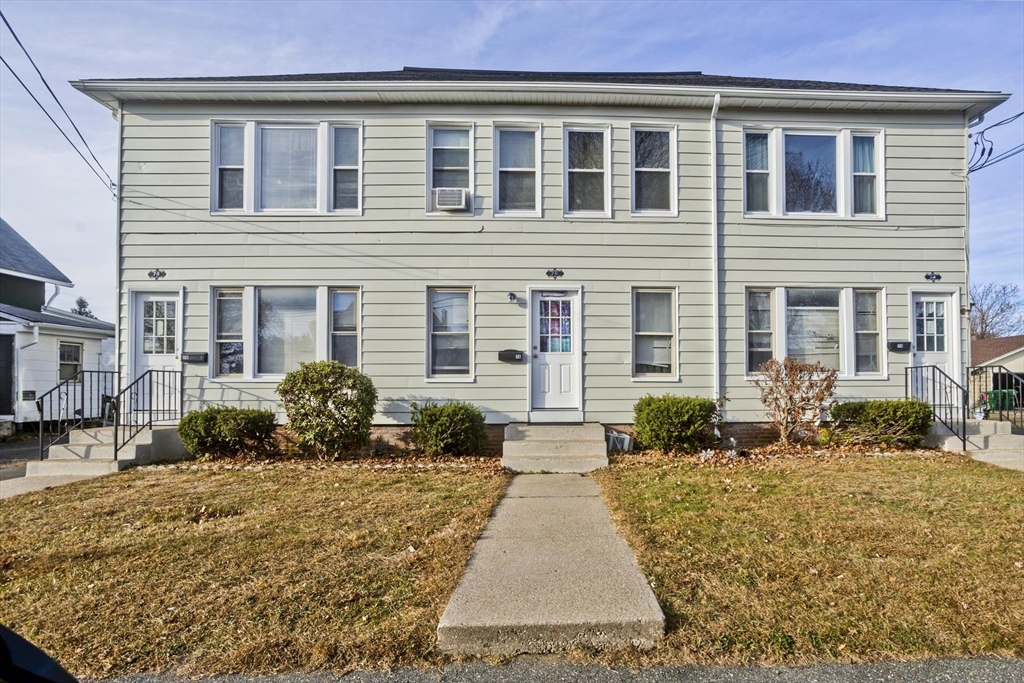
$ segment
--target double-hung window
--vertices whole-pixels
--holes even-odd
[[[539,144],[541,131],[535,129],[500,127],[495,129],[497,154],[495,190],[495,213],[507,215],[538,215],[540,204]]]
[[[240,125],[221,125],[216,128],[216,176],[213,189],[215,198],[214,203],[218,210],[240,210],[244,208],[244,191],[245,163],[244,144],[245,128]]]
[[[82,354],[83,348],[81,344],[65,342],[59,342],[59,359],[58,374],[59,381],[64,381],[70,379],[82,370]]]
[[[576,215],[606,217],[610,215],[611,193],[609,168],[610,164],[610,128],[566,127],[563,144],[565,150],[563,162],[564,172],[564,212],[568,215]]]
[[[359,349],[359,291],[355,289],[335,289],[330,291],[331,307],[331,334],[330,355],[332,359],[350,367],[358,367]]]
[[[637,378],[674,378],[676,374],[675,349],[675,336],[676,323],[674,290],[638,288],[633,290],[633,376]]]
[[[856,131],[848,129],[827,129],[778,128],[755,128],[744,130],[743,151],[744,212],[749,215],[760,216],[863,218],[883,218],[881,149],[882,137],[881,131]]]
[[[214,316],[215,328],[215,366],[217,375],[226,376],[241,376],[244,370],[243,365],[243,291],[223,289],[217,291],[214,300],[215,312]]]
[[[429,164],[430,168],[428,188],[429,211],[438,211],[437,190],[444,188],[464,188],[470,196],[467,202],[467,210],[472,209],[472,195],[471,191],[473,178],[472,165],[473,161],[472,146],[472,128],[468,126],[434,125],[428,128],[429,144]]]
[[[746,291],[746,368],[748,374],[756,373],[771,358],[781,359],[789,357],[802,362],[817,363],[837,371],[842,378],[880,376],[884,374],[882,308],[883,290],[851,288],[780,287],[776,288],[751,288]],[[783,326],[776,322],[777,315],[783,322]]]
[[[331,180],[332,192],[331,210],[338,212],[358,212],[361,207],[361,149],[360,140],[361,128],[354,126],[331,126],[332,142]]]
[[[427,378],[443,378],[448,379],[472,377],[472,348],[473,324],[471,288],[428,288],[427,305],[427,335],[428,339],[427,360]]]
[[[632,141],[631,155],[632,163],[632,212],[637,213],[649,213],[663,215],[674,215],[676,211],[676,179],[677,167],[676,158],[675,129],[633,127],[631,131]]]

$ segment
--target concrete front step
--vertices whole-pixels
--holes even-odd
[[[1024,435],[1003,433],[982,435],[978,434],[968,434],[967,439],[967,450],[971,451],[994,450],[1016,450],[1024,453]],[[959,436],[947,435],[939,438],[937,446],[943,450],[957,452],[963,450],[963,444]]]
[[[502,464],[513,471],[523,472],[581,473],[608,466],[604,425],[596,424],[511,424],[505,427]]]
[[[968,420],[966,424],[966,432],[968,435],[977,434],[983,435],[988,434],[1012,434],[1012,426],[1009,422],[993,420]]]
[[[968,452],[972,459],[1005,468],[1024,471],[1024,449],[1012,449],[1010,450],[972,450]]]
[[[93,458],[80,460],[68,459],[52,459],[29,461],[26,465],[26,476],[98,476],[120,471],[137,464],[134,459],[126,458],[119,458],[118,460]]]
[[[564,440],[540,440],[532,439],[523,441],[506,441],[503,445],[503,455],[510,457],[560,457],[564,456],[575,457],[602,457],[606,455],[606,445],[604,440],[596,441]]]
[[[503,466],[514,471],[524,473],[585,473],[608,466],[607,456],[582,456],[578,457],[562,456],[511,456],[505,455],[502,459]]]
[[[605,442],[605,429],[600,423],[582,424],[527,424],[513,423],[506,426],[504,432],[505,441],[546,440],[592,441]]]
[[[53,445],[48,449],[47,460],[59,460],[114,459],[114,445],[110,443],[100,443],[92,445],[76,444]],[[134,459],[148,454],[151,444],[138,444],[133,442],[122,447],[117,459]]]

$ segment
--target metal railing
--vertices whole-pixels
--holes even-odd
[[[973,410],[978,410],[989,419],[1010,422],[1013,429],[1024,430],[1024,377],[1000,365],[995,366],[977,366],[968,368],[969,399]]]
[[[78,371],[77,372],[37,398],[36,405],[39,416],[39,460],[44,459],[49,447],[55,443],[63,442],[72,430],[84,428],[92,424],[107,425],[114,417],[114,397],[117,378],[116,371]]]
[[[173,370],[151,370],[146,371],[118,393],[114,400],[114,455],[115,461],[120,450],[145,428],[152,428],[155,423],[180,419],[182,415],[183,395],[182,371]]]
[[[961,440],[963,448],[966,451],[967,441],[966,431],[968,408],[968,391],[936,365],[912,366],[906,368],[905,383],[905,396],[926,402],[931,405],[934,419],[942,424]]]

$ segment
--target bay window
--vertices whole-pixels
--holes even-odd
[[[610,216],[610,174],[608,170],[610,163],[609,128],[588,128],[566,127],[564,137],[564,154],[563,158],[564,178],[564,213],[568,215],[574,214],[606,217]]]
[[[428,293],[428,315],[427,319],[428,353],[427,374],[428,378],[468,378],[472,376],[472,315],[471,292],[470,288],[429,288]]]
[[[668,289],[643,289],[633,289],[633,377],[638,378],[674,378],[676,370],[675,355],[675,330],[676,326],[675,291]]]

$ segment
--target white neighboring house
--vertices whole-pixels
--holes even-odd
[[[37,421],[39,417],[36,399],[80,371],[113,370],[114,324],[78,315],[46,305],[45,290],[47,283],[56,288],[49,301],[53,300],[61,288],[75,286],[68,278],[5,221],[0,218],[0,420],[12,421],[20,425]],[[99,416],[99,406],[89,406],[90,417]]]

